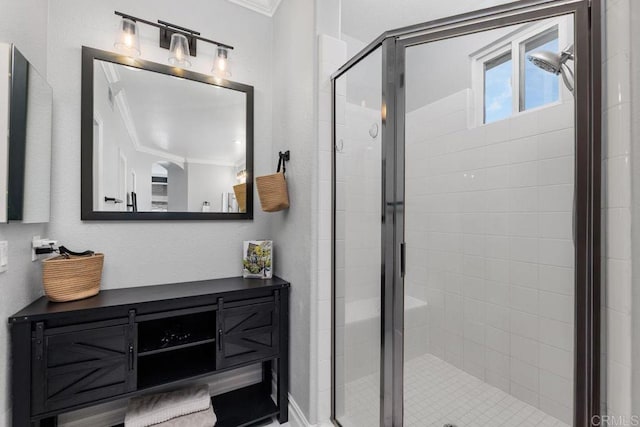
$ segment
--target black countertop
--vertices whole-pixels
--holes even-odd
[[[10,323],[36,320],[41,317],[45,317],[58,314],[68,314],[79,311],[146,303],[187,298],[197,298],[205,295],[230,293],[251,290],[263,290],[277,288],[285,288],[290,286],[289,282],[275,276],[271,279],[245,279],[241,277],[236,277],[188,282],[117,289],[102,290],[99,294],[93,297],[76,301],[60,303],[51,302],[44,295],[8,319]]]

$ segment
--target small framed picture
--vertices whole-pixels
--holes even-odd
[[[254,278],[271,279],[272,277],[273,254],[272,249],[273,245],[271,240],[262,240],[260,241],[244,241],[243,248],[243,278]]]

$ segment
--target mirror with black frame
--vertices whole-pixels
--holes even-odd
[[[82,102],[82,220],[169,220],[251,219],[253,214],[252,186],[253,166],[253,87],[181,69],[84,47],[83,53]]]

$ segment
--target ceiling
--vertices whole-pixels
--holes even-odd
[[[230,166],[240,164],[245,160],[246,120],[246,97],[244,93],[217,86],[115,64],[110,64],[118,82],[110,84],[117,96],[124,96],[128,119],[132,125],[135,140],[144,151],[165,153],[192,163],[210,163]]]
[[[385,31],[455,15],[473,10],[477,10],[501,4],[509,3],[514,0],[486,0],[464,1],[430,0],[396,0],[392,1],[370,0],[341,0],[341,9],[342,32],[364,42],[370,42]]]
[[[281,0],[227,0],[233,3],[242,6],[259,13],[272,17],[280,4]]]

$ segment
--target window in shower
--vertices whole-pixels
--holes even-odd
[[[476,124],[486,124],[505,119],[522,112],[550,105],[561,101],[563,87],[559,74],[545,70],[529,61],[528,56],[542,51],[557,53],[569,46],[572,38],[570,22],[563,18],[553,18],[549,22],[524,25],[512,32],[504,34],[496,40],[491,40],[476,52],[470,54],[473,92],[479,95],[476,99]]]
[[[489,123],[509,117],[512,113],[512,102],[513,94],[511,82],[512,72],[512,63],[511,52],[505,54],[484,63],[484,122]]]

